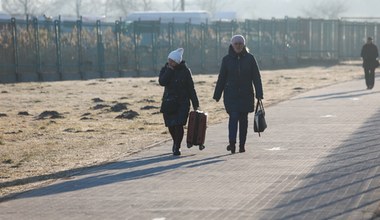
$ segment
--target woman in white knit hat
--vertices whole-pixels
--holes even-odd
[[[161,111],[163,114],[165,125],[169,129],[173,142],[172,153],[177,156],[181,154],[180,149],[184,134],[184,125],[186,125],[190,109],[190,100],[194,109],[195,110],[199,108],[199,103],[194,84],[191,71],[187,66],[184,60],[182,59],[183,55],[183,48],[179,48],[169,53],[167,62],[161,70],[159,76],[159,81],[160,85],[165,87],[162,100]]]
[[[223,57],[221,66],[218,78],[213,97],[218,102],[223,94],[225,108],[229,116],[228,128],[229,132],[229,145],[227,146],[227,150],[235,154],[237,138],[237,132],[239,129],[239,152],[242,153],[246,150],[245,146],[247,133],[248,121],[248,113],[254,111],[254,88],[256,93],[256,99],[260,100],[263,99],[263,92],[260,71],[254,56],[250,53],[246,47],[245,38],[241,35],[234,35],[231,39],[228,54]]]

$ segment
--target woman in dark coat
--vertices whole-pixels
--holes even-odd
[[[259,100],[263,99],[263,92],[260,72],[256,61],[253,55],[249,53],[245,45],[245,38],[239,34],[232,37],[228,53],[223,59],[213,97],[217,101],[219,101],[223,92],[225,109],[229,115],[229,122],[228,126],[229,132],[229,145],[227,146],[227,150],[235,154],[238,126],[239,128],[239,152],[245,152],[245,146],[248,124],[248,113],[254,111],[254,95],[253,84],[256,92],[256,98]]]
[[[367,39],[367,43],[363,46],[361,52],[361,56],[363,60],[363,66],[365,74],[365,78],[367,89],[371,89],[374,87],[375,79],[375,70],[378,66],[378,63],[377,58],[379,54],[378,55],[378,50],[377,46],[373,43],[372,37],[368,37]]]
[[[159,77],[159,84],[165,87],[161,109],[164,119],[166,128],[167,126],[173,140],[173,147],[172,149],[173,155],[179,155],[181,154],[180,150],[181,144],[184,134],[184,125],[186,125],[190,109],[190,99],[194,110],[199,109],[199,101],[194,87],[194,83],[192,78],[192,74],[190,70],[182,59],[183,49],[179,48],[168,55],[168,61],[162,69],[161,69]]]

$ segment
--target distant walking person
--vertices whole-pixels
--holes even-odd
[[[245,147],[248,124],[248,113],[254,111],[254,95],[253,84],[256,92],[256,98],[259,100],[263,99],[263,91],[260,71],[257,63],[253,55],[248,50],[245,44],[245,38],[241,35],[236,35],[231,38],[228,54],[223,57],[221,66],[213,97],[218,102],[220,99],[223,92],[224,104],[226,110],[229,115],[228,129],[229,133],[229,145],[227,146],[227,150],[235,154],[236,146],[237,132],[239,128],[239,152],[241,153],[245,152]]]
[[[190,100],[195,111],[199,108],[199,102],[194,85],[192,74],[190,70],[182,59],[183,53],[183,48],[179,48],[169,53],[167,62],[161,70],[159,76],[159,84],[165,87],[162,100],[161,111],[163,114],[165,125],[168,128],[173,141],[173,145],[172,149],[173,155],[177,156],[181,154],[180,149],[184,134],[184,125],[186,125],[190,109]]]
[[[373,39],[370,37],[367,38],[367,43],[363,45],[361,52],[361,56],[363,60],[363,66],[365,75],[365,79],[367,87],[367,89],[371,89],[374,87],[375,79],[375,70],[379,65],[377,58],[379,54],[378,55],[378,50],[377,46],[373,43]]]

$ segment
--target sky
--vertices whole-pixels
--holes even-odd
[[[286,16],[291,18],[302,17],[311,17],[306,11],[312,11],[316,4],[320,2],[324,2],[328,4],[339,2],[343,2],[348,10],[338,17],[379,17],[375,20],[372,20],[380,22],[380,0],[185,0],[185,10],[200,10],[199,5],[193,3],[203,1],[210,2],[214,1],[218,3],[219,6],[218,11],[226,11],[230,12],[232,11],[236,13],[236,18],[241,20],[248,19],[258,19],[285,18]],[[172,10],[173,5],[179,5],[180,0],[151,0],[154,9],[160,11],[164,10],[168,11]],[[66,12],[56,11],[50,16],[54,16],[57,14],[69,14]],[[76,1],[74,0],[67,0],[67,2]],[[97,0],[101,2],[106,0]],[[73,13],[72,8],[71,11]]]
[[[284,16],[295,17],[300,16],[305,17],[305,9],[311,10],[313,6],[315,1],[305,0],[258,0],[257,3],[257,10],[254,11],[257,17],[265,18],[276,17],[286,17]],[[341,15],[349,17],[364,17],[375,16],[379,17],[380,0],[346,0],[344,2],[347,8],[347,12]],[[330,0],[331,3],[336,0]],[[362,3],[365,2],[365,4]]]
[[[224,0],[224,2],[234,2],[232,3],[226,4],[219,10],[224,11],[235,11],[240,19],[250,18],[253,19],[261,18],[265,19],[291,17],[307,17],[305,10],[311,10],[315,6],[315,2],[343,2],[347,8],[347,11],[341,16],[348,17],[380,17],[380,0]],[[173,4],[173,0],[161,0],[166,8]],[[191,6],[192,0],[185,0],[187,6],[186,9],[197,9]]]

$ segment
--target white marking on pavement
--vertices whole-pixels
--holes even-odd
[[[279,147],[273,147],[275,148],[268,149],[266,150],[272,151],[276,151],[283,150]]]
[[[337,117],[333,115],[323,115],[325,116],[320,116],[320,117],[324,118],[328,118]]]

